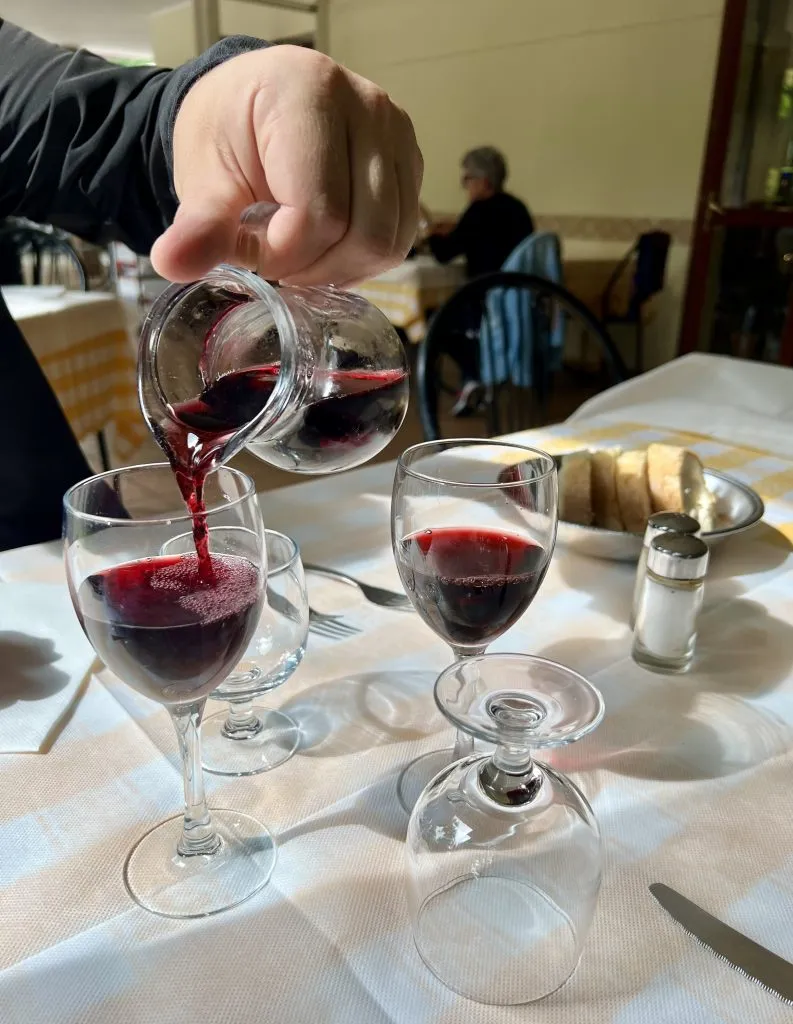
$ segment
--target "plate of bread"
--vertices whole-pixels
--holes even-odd
[[[645,448],[624,450],[617,448],[575,451],[555,456],[559,478],[559,510],[558,541],[585,554],[620,560],[638,559],[647,521],[651,514],[662,511],[685,512],[699,521],[703,538],[711,545],[754,526],[764,515],[763,501],[753,490],[733,477],[704,468],[696,455],[685,447],[653,442]]]

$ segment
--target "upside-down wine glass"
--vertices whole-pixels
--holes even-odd
[[[125,861],[124,880],[131,897],[147,910],[169,917],[202,917],[242,903],[267,883],[275,862],[275,844],[268,830],[257,819],[236,810],[206,808],[198,730],[207,697],[227,676],[252,638],[262,609],[266,575],[266,557],[260,513],[252,480],[236,470],[221,468],[206,476],[205,491],[208,550],[201,560],[196,552],[162,555],[167,540],[190,530],[191,524],[171,468],[166,463],[113,470],[79,482],[65,494],[65,563],[72,601],[86,635],[104,664],[128,685],[165,706],[175,725],[183,767],[185,812],[156,825],[137,842]]]
[[[292,539],[282,533],[265,529],[264,534],[267,556],[267,582],[265,603],[253,637],[242,659],[219,687],[210,694],[210,700],[227,701],[228,709],[204,717],[201,728],[202,763],[205,770],[218,775],[245,776],[267,771],[290,759],[300,743],[300,727],[287,713],[254,703],[255,699],[271,692],[285,683],[299,667],[305,653],[308,630],[308,601],[304,572],[298,547]],[[187,552],[194,550],[192,533],[186,533],[166,543],[162,553]],[[210,537],[221,531],[242,529],[238,527],[210,527]]]
[[[530,447],[485,439],[455,439],[428,442],[408,448],[398,459],[392,498],[392,545],[399,574],[409,599],[425,623],[450,646],[456,661],[478,656],[521,617],[535,596],[546,573],[555,542],[557,522],[557,481],[554,461],[548,454]],[[409,812],[422,789],[441,768],[474,749],[470,734],[458,732],[455,749],[428,753],[412,762],[399,777],[398,794],[403,807]]]
[[[444,769],[419,797],[410,819],[406,844],[408,903],[415,942],[422,959],[441,981],[458,993],[476,1001],[502,1005],[532,1002],[551,994],[567,981],[577,966],[596,906],[602,871],[602,846],[599,828],[589,803],[574,783],[553,768],[532,759],[532,751],[571,743],[588,734],[603,717],[603,701],[597,690],[576,672],[546,659],[525,655],[493,654],[454,663],[439,676],[435,689],[436,704],[453,725],[474,737],[496,744],[493,753],[467,756]]]

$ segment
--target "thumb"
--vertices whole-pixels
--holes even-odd
[[[240,215],[251,199],[236,189],[223,191],[216,181],[211,188],[204,187],[208,178],[202,177],[200,184],[185,190],[181,203],[172,224],[156,241],[151,251],[151,260],[156,273],[175,283],[195,281],[223,261],[255,265],[255,256],[239,251],[238,240]]]

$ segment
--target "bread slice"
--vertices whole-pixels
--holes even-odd
[[[644,533],[648,518],[653,513],[648,485],[647,462],[647,452],[643,450],[630,450],[619,455],[616,468],[616,485],[619,510],[626,531],[633,533]]]
[[[705,482],[702,464],[696,455],[683,447],[657,443],[648,446],[648,478],[653,511],[685,512],[698,520],[702,529],[708,531],[713,528],[715,515],[715,498],[708,490]]]
[[[707,533],[716,529],[718,525],[718,513],[716,496],[706,487],[697,500],[687,507],[686,512],[698,521],[702,532]]]
[[[619,449],[605,449],[592,452],[592,501],[595,526],[614,531],[623,531],[623,523],[618,504],[616,484],[616,463],[620,453]]]
[[[561,519],[568,522],[588,526],[593,522],[592,498],[592,460],[589,451],[584,451],[562,456],[559,474],[559,515]]]

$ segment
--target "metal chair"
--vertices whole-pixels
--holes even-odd
[[[601,298],[601,317],[604,325],[630,325],[634,327],[636,340],[634,370],[636,374],[643,372],[643,357],[644,337],[643,308],[649,300],[663,289],[668,255],[672,237],[666,232],[654,231],[642,234],[622,259],[612,274]],[[633,277],[627,308],[621,312],[614,310],[613,303],[615,289],[631,262],[634,264]]]
[[[26,263],[31,270],[33,285],[58,284],[84,291],[88,291],[88,276],[82,261],[67,234],[55,228],[47,228],[22,220],[8,219],[0,230],[4,247],[13,247],[17,254],[20,266],[26,270]]]
[[[568,331],[575,325],[588,338],[598,342],[611,382],[618,383],[627,377],[624,363],[606,329],[582,302],[562,286],[538,276],[514,272],[498,271],[467,282],[434,314],[417,356],[417,384],[420,418],[426,440],[435,440],[441,437],[438,406],[441,393],[450,390],[441,371],[444,356],[454,357],[454,339],[474,323],[508,317],[508,296],[517,292],[528,300],[517,307],[530,318],[530,352],[525,345],[514,355],[521,365],[510,365],[504,382],[486,385],[484,398],[490,436],[535,426],[544,419],[554,370],[549,341],[559,317],[563,317]],[[491,348],[487,362],[492,367],[498,362]],[[495,333],[492,329],[483,333],[491,345]],[[532,381],[529,387],[517,382],[525,379]],[[509,315],[514,315],[516,304],[512,302]]]

